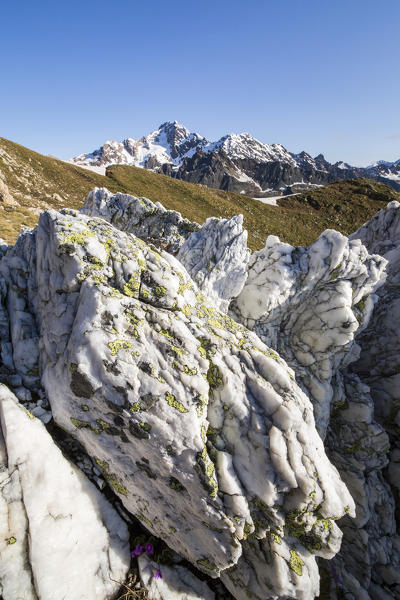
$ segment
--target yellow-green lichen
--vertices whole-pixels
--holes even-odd
[[[219,430],[214,428],[210,425],[209,424],[207,431],[207,436],[216,435],[219,431]]]
[[[178,290],[178,294],[183,295],[186,289],[187,290],[191,290],[193,287],[191,283],[192,282],[185,282],[183,274],[180,272],[177,273],[180,282]]]
[[[216,365],[210,361],[209,368],[207,372],[207,380],[211,389],[214,389],[220,386],[223,382],[222,376],[219,369],[217,365]]]
[[[197,564],[198,564],[202,566],[208,570],[213,571],[219,573],[219,568],[214,565],[207,560],[206,559],[196,560]]]
[[[133,274],[123,288],[123,292],[126,296],[133,297],[137,297],[138,293],[140,289],[140,284],[139,275],[137,274]]]
[[[186,317],[190,317],[192,313],[192,309],[189,305],[185,305],[181,310],[181,311]]]
[[[152,529],[153,529],[153,525],[149,519],[140,513],[136,515],[137,518],[142,521],[149,527]]]
[[[105,283],[106,281],[105,277],[102,275],[91,276],[92,281],[96,282],[97,283]]]
[[[107,256],[107,260],[109,259],[111,251],[112,248],[116,248],[116,243],[110,238],[108,238],[103,242],[102,243],[106,251]]]
[[[180,492],[185,491],[185,487],[176,479],[177,478],[171,477],[169,481],[169,487],[174,490]]]
[[[91,263],[96,266],[100,268],[102,268],[104,267],[104,263],[101,260],[96,257],[91,256]]]
[[[199,345],[198,349],[201,355],[205,358],[209,358],[210,355],[214,355],[215,354],[215,350],[211,341],[207,338],[203,337],[199,337],[198,340],[200,343],[200,347]]]
[[[165,398],[169,406],[173,407],[181,413],[186,413],[189,411],[183,406],[184,405],[177,400],[176,400],[175,396],[169,392],[165,392]]]
[[[110,342],[109,341],[108,346],[111,352],[111,355],[114,356],[122,349],[127,349],[132,348],[132,344],[128,341],[122,340],[115,340],[114,342]]]
[[[159,333],[165,337],[169,338],[170,339],[174,339],[174,337],[169,330],[161,329]]]
[[[128,491],[118,478],[114,473],[110,472],[109,467],[109,463],[106,461],[101,461],[100,459],[96,459],[96,462],[102,470],[104,477],[117,493],[123,495],[127,497]]]
[[[156,286],[154,289],[154,293],[157,297],[161,297],[165,296],[167,291],[165,287],[163,286]]]
[[[333,525],[331,519],[327,519],[326,518],[322,519],[318,519],[316,523],[321,523],[326,531],[332,531],[333,527]]]
[[[299,555],[295,550],[290,550],[290,557],[289,566],[291,570],[295,572],[298,576],[302,576],[303,572],[302,571],[302,567],[303,567],[305,563],[304,562]]]
[[[203,415],[204,408],[208,403],[208,399],[205,395],[201,395],[196,398],[195,397],[196,403],[196,409],[197,415],[199,418]]]
[[[202,521],[203,525],[207,527],[210,531],[213,531],[219,533],[223,533],[223,529],[212,526],[206,522],[204,521]]]
[[[254,531],[254,526],[250,523],[246,521],[245,520],[243,531],[243,539],[246,540],[249,535]]]
[[[143,422],[139,422],[139,427],[145,431],[148,432],[151,430],[151,426],[147,423]]]
[[[215,498],[218,492],[218,486],[217,482],[215,478],[215,467],[213,462],[210,458],[208,454],[206,446],[205,445],[201,453],[200,451],[197,456],[197,460],[200,471],[201,478],[208,492],[210,497]]]
[[[83,246],[89,237],[94,237],[94,234],[88,230],[84,230],[78,233],[74,232],[70,233],[64,233],[62,240],[62,244],[77,244]]]
[[[70,416],[70,420],[73,425],[77,428],[79,429],[84,428],[91,428],[92,426],[90,422],[85,421],[71,417]]]
[[[331,271],[330,276],[330,281],[331,281],[335,280],[338,276],[342,266],[340,263],[338,266]]]
[[[272,531],[270,531],[269,534],[270,539],[274,542],[280,545],[282,544],[281,538],[280,537],[276,532]]]
[[[305,508],[301,510],[289,512],[286,516],[285,524],[288,529],[291,536],[299,538],[307,533],[308,523],[304,519],[307,509]]]
[[[358,303],[354,305],[354,309],[355,308],[361,312],[362,312],[365,310],[366,302],[366,297],[363,297]]]
[[[182,357],[184,353],[184,350],[173,345],[171,345],[171,349],[179,356]]]

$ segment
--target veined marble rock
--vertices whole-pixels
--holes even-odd
[[[399,472],[397,364],[400,347],[396,317],[399,312],[400,204],[392,203],[349,239],[334,231],[325,231],[310,248],[293,248],[270,235],[264,249],[249,256],[240,216],[229,220],[209,219],[202,227],[182,221],[180,215],[144,200],[96,189],[88,196],[83,214],[68,210],[44,212],[36,229],[22,233],[14,247],[1,247],[0,272],[0,377],[42,421],[50,419],[48,399],[56,422],[78,438],[125,506],[148,529],[213,578],[219,576],[235,598],[311,600],[318,592],[319,576],[315,556],[331,559],[332,599],[339,589],[354,600],[400,597],[400,543],[396,532],[395,503],[399,498]],[[174,567],[165,582],[151,577],[151,561],[141,559],[143,574],[148,573],[148,587],[155,597],[175,593],[180,584],[189,598],[207,597],[208,592]],[[330,457],[344,481],[326,457],[307,395],[313,403],[318,428]],[[343,515],[344,540],[340,553],[341,533],[335,521]],[[389,437],[392,448],[388,464]],[[384,268],[389,260],[386,283]],[[229,316],[224,314],[231,299]]]
[[[394,582],[398,571],[398,556],[393,497],[381,474],[388,462],[389,439],[374,417],[374,404],[367,386],[357,377],[346,372],[346,367],[358,357],[360,349],[354,336],[367,326],[375,302],[386,293],[387,285],[383,271],[387,261],[376,255],[370,256],[358,238],[349,240],[337,232],[327,231],[309,248],[293,248],[272,237],[268,238],[265,249],[253,255],[250,262],[248,279],[242,292],[231,304],[231,313],[254,330],[286,359],[313,402],[319,431],[326,436],[325,445],[333,462],[338,468],[356,503],[356,520],[346,518],[343,525],[344,539],[340,553],[332,562],[332,598],[340,588],[355,600],[374,598],[386,592],[385,581]],[[375,309],[393,318],[394,313],[378,303]],[[376,330],[373,325],[368,347],[374,347]],[[390,327],[385,322],[380,339],[385,339]],[[370,244],[367,250],[374,252],[382,246]],[[369,235],[353,235],[365,241]],[[395,252],[387,240],[384,246]],[[384,342],[378,342],[382,355]],[[395,240],[397,235],[390,235],[390,240]]]
[[[334,574],[332,587],[346,592],[349,598],[364,600],[380,598],[371,592],[376,570],[399,569],[399,559],[396,547],[396,525],[394,515],[394,501],[389,487],[385,482],[381,471],[388,465],[389,439],[383,428],[375,421],[374,406],[369,387],[360,381],[357,375],[345,371],[343,375],[338,373],[335,384],[331,418],[325,442],[325,446],[332,461],[338,469],[356,504],[356,516],[355,520],[346,518],[340,523],[344,533],[340,556],[335,557],[329,568]],[[380,593],[384,596],[383,585],[379,585]]]
[[[231,299],[239,295],[247,278],[247,269],[251,251],[247,247],[247,231],[243,229],[243,216],[239,215],[230,219],[209,218],[200,229],[190,235],[177,254],[177,258],[185,267],[192,278],[198,286],[215,305],[219,310],[226,312]]]
[[[166,210],[159,202],[155,204],[145,198],[138,198],[125,194],[111,194],[107,189],[96,189],[89,193],[81,212],[90,216],[104,218],[120,230],[132,233],[147,242],[151,242],[177,256],[199,288],[203,292],[212,300],[218,309],[226,312],[230,301],[240,293],[246,280],[250,251],[247,247],[247,231],[243,229],[243,216],[239,215],[229,219],[208,218],[202,227],[181,217],[180,213]]]
[[[95,598],[112,599],[120,587],[117,582],[125,579],[130,563],[127,527],[110,504],[74,465],[65,459],[40,421],[19,405],[17,399],[4,385],[0,385],[0,415],[1,419],[0,450],[0,590],[3,600],[55,600],[61,598],[68,600],[91,600]]]
[[[361,345],[361,353],[358,361],[350,367],[370,386],[376,418],[390,436],[390,461],[384,476],[390,487],[382,482],[387,497],[383,503],[386,508],[386,521],[393,519],[387,535],[386,549],[380,552],[380,557],[372,572],[371,597],[376,600],[383,591],[390,598],[400,598],[400,537],[395,535],[396,527],[395,519],[399,525],[400,503],[400,443],[399,439],[400,425],[400,294],[400,203],[393,201],[350,237],[354,239],[360,239],[370,251],[382,254],[388,262],[387,269],[387,278],[384,285],[378,291],[379,301],[375,307],[368,325],[356,340]]]
[[[26,287],[23,309],[34,316],[36,334],[20,328],[20,334],[37,338],[39,373],[57,423],[75,435],[95,461],[124,505],[148,529],[213,578],[221,574],[232,594],[240,600],[252,594],[257,598],[313,598],[318,592],[318,572],[314,556],[332,557],[340,548],[341,533],[334,520],[346,514],[354,515],[354,502],[325,454],[323,443],[315,428],[312,405],[295,381],[293,372],[281,358],[250,331],[216,309],[197,288],[182,265],[172,255],[158,251],[134,236],[117,230],[107,222],[69,210],[43,212],[36,231],[23,234],[1,266],[12,282],[17,277],[18,257],[32,267],[19,284]],[[10,338],[11,347],[19,347],[18,329]],[[28,368],[23,359],[18,365],[22,372]]]
[[[329,420],[330,406],[333,395],[331,380],[336,371],[349,359],[349,350],[356,351],[353,344],[355,332],[367,322],[372,310],[375,297],[372,293],[383,281],[383,271],[387,261],[378,255],[370,256],[359,240],[350,241],[344,236],[334,230],[326,230],[310,248],[301,247],[295,248],[273,236],[268,236],[264,250],[253,253],[250,259],[248,277],[242,292],[231,303],[230,314],[259,335],[263,341],[275,349],[285,358],[296,372],[296,377],[310,396],[314,406],[315,417],[319,431],[324,437]]]
[[[120,193],[112,194],[105,188],[96,188],[89,193],[81,210],[85,214],[94,217],[100,217],[121,230],[129,232],[164,249],[170,253],[175,254],[192,232],[199,229],[200,225],[183,218],[179,212],[165,209],[159,202],[155,203],[146,198],[139,198],[126,194]]]

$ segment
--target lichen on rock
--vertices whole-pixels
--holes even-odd
[[[383,532],[392,537],[393,503],[380,473],[387,462],[388,437],[373,419],[373,402],[367,386],[347,368],[357,357],[356,332],[365,330],[384,277],[385,259],[369,253],[361,243],[328,230],[309,248],[293,248],[270,236],[264,250],[249,256],[240,218],[208,221],[204,226],[189,227],[180,217],[146,200],[95,189],[86,201],[84,214],[67,209],[42,213],[37,229],[21,234],[15,247],[6,249],[0,264],[0,330],[4,380],[30,405],[34,396],[50,402],[54,422],[77,439],[127,511],[210,578],[220,578],[236,600],[291,598],[309,600],[319,593],[318,557],[330,559],[339,552],[342,536],[337,520],[344,517],[345,544],[334,565],[346,580],[346,590],[364,589],[359,581],[371,576],[373,558],[384,545]],[[365,535],[378,537],[364,570],[358,568],[355,548],[366,549]],[[385,501],[390,508],[386,525],[374,529],[371,514],[377,515]],[[382,578],[394,576],[387,562],[381,561],[376,568]],[[9,531],[7,547],[17,546],[21,535]],[[189,577],[194,589],[205,587]],[[321,435],[331,455],[328,459]],[[393,361],[391,375],[398,375]]]

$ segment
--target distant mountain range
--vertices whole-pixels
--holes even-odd
[[[72,158],[70,162],[104,173],[106,167],[116,164],[130,165],[144,168],[168,175],[177,179],[244,194],[255,197],[264,197],[301,191],[308,188],[324,185],[338,180],[364,177],[380,181],[400,192],[400,160],[393,162],[379,161],[365,168],[355,167],[343,162],[331,164],[320,154],[314,158],[304,151],[297,154],[289,152],[280,144],[264,144],[247,133],[227,135],[215,142],[211,142],[197,133],[193,133],[175,121],[163,123],[157,130],[138,140],[128,138],[122,141],[108,141],[98,149]]]

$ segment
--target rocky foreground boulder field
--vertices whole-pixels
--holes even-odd
[[[291,246],[270,235],[263,250],[251,254],[240,215],[229,220],[210,218],[202,227],[146,199],[94,189],[81,210],[44,211],[36,228],[22,231],[15,245],[0,247],[0,419],[0,592],[3,600],[112,600],[134,588],[138,598],[146,588],[149,600],[254,600],[325,599],[382,600],[400,598],[400,540],[395,531],[400,508],[400,204],[393,202],[349,238],[328,229],[309,248]]]

